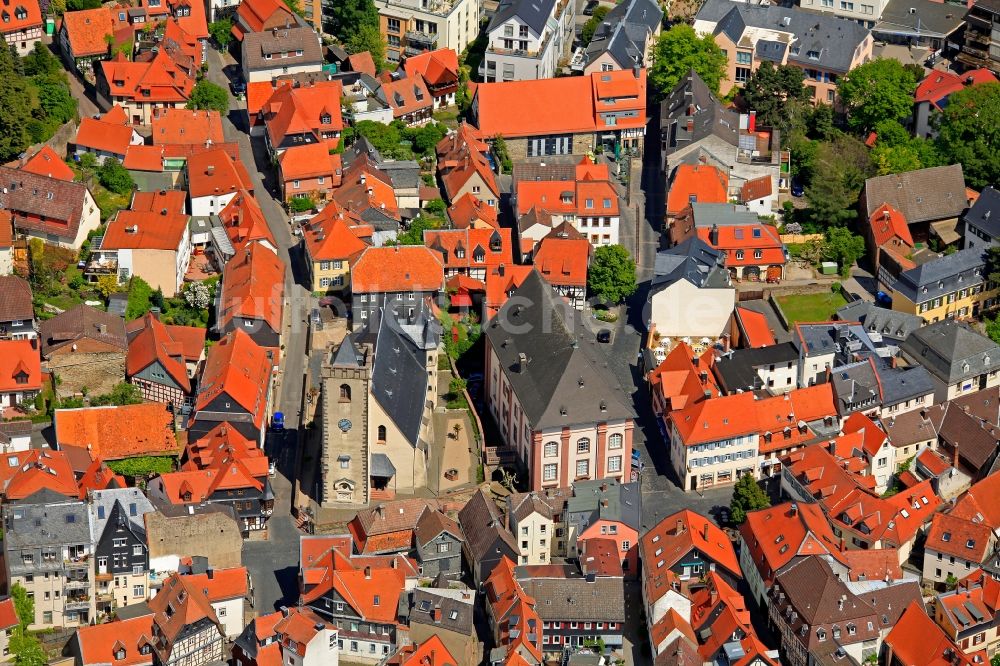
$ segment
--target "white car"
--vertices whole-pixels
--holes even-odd
[[[269,464],[269,470],[268,474],[272,478],[276,476],[276,464],[274,460],[271,460]]]

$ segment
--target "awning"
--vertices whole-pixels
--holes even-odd
[[[371,476],[387,478],[395,477],[396,469],[387,455],[380,453],[373,453],[371,457]]]
[[[951,219],[932,223],[930,226],[934,233],[946,244],[950,244],[958,242],[961,237],[957,231],[958,219]]]

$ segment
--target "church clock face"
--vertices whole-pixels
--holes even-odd
[[[338,423],[338,427],[345,433],[349,431],[352,427],[352,422],[348,419],[341,419]]]

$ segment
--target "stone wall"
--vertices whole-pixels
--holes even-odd
[[[108,394],[117,384],[125,381],[125,353],[76,352],[72,354],[57,354],[46,362],[47,368],[57,377],[56,390],[60,398],[83,394],[84,388],[89,396]]]
[[[207,557],[210,568],[218,569],[241,566],[241,556],[243,541],[239,525],[231,515],[222,510],[188,515],[166,516],[159,512],[146,513],[144,518],[147,531],[150,560],[163,557],[197,554]]]

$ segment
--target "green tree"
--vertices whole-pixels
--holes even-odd
[[[98,179],[101,185],[111,192],[122,195],[129,195],[135,187],[134,181],[126,168],[115,158],[108,157],[100,167],[97,172]]]
[[[111,392],[105,395],[91,397],[90,402],[91,406],[113,405],[117,406],[139,404],[143,402],[142,393],[138,386],[127,382],[120,382],[114,386]]]
[[[581,29],[581,41],[584,45],[590,43],[597,29],[603,21],[609,11],[608,7],[600,5],[594,11],[591,17],[585,23]]]
[[[880,122],[887,120],[900,120],[912,112],[914,94],[918,80],[913,71],[906,68],[897,60],[878,58],[857,67],[837,81],[837,95],[847,111],[849,126],[860,132],[872,131]]]
[[[407,230],[398,234],[396,240],[396,244],[403,245],[424,245],[423,232],[429,229],[438,229],[441,225],[441,221],[421,215],[411,221]]]
[[[370,53],[375,64],[377,72],[384,68],[386,49],[386,43],[377,25],[362,24],[348,37],[345,43],[346,50],[352,54],[361,53],[366,51]]]
[[[47,46],[41,41],[35,43],[33,50],[22,59],[25,75],[30,76],[41,76],[57,74],[62,74],[63,70],[59,60],[55,57]]]
[[[440,217],[444,215],[447,208],[445,202],[440,199],[432,199],[424,207],[428,214]]]
[[[721,80],[724,78],[728,61],[725,54],[716,44],[712,35],[698,36],[690,25],[680,23],[661,33],[653,50],[653,65],[649,73],[649,80],[658,97],[662,98],[672,90],[692,68],[713,92],[718,92]]]
[[[295,14],[301,16],[303,12],[302,6],[300,0],[284,0],[287,7]]]
[[[78,103],[71,93],[65,74],[48,74],[34,77],[32,81],[36,90],[40,108],[44,113],[44,119],[54,133],[57,127],[75,118],[77,114]],[[47,135],[43,140],[48,139]]]
[[[213,22],[209,24],[208,28],[211,37],[221,49],[227,49],[233,38],[232,31],[233,21],[231,17],[227,17]]]
[[[353,33],[363,26],[378,28],[379,22],[379,16],[373,0],[341,0],[324,9],[324,31],[337,37],[341,42],[346,43]]]
[[[195,85],[187,105],[188,109],[214,110],[223,115],[228,114],[229,106],[229,95],[228,91],[216,84],[206,79],[203,79]]]
[[[743,474],[735,484],[730,506],[730,519],[733,524],[739,525],[745,521],[748,513],[770,507],[770,501],[767,495],[751,474]]]
[[[803,83],[804,73],[801,68],[785,65],[775,66],[769,61],[764,61],[753,73],[747,81],[741,94],[748,108],[757,112],[757,124],[779,128],[783,133],[789,131],[796,115],[804,118],[810,115],[809,94]]]
[[[920,137],[913,137],[897,120],[882,120],[875,128],[877,139],[876,144],[871,153],[872,160],[880,175],[909,171],[939,165],[940,159],[935,144]]]
[[[9,641],[9,647],[11,654],[15,656],[14,663],[18,666],[43,666],[48,663],[48,658],[38,638],[28,633],[23,629],[17,629],[11,637]]]
[[[835,131],[834,124],[834,115],[833,106],[826,104],[818,104],[813,109],[807,125],[808,135],[811,138],[825,141],[830,140],[833,136]]]
[[[137,276],[132,276],[129,286],[125,320],[129,321],[137,318],[148,312],[150,308],[152,295],[152,290],[149,284],[144,280]]]
[[[808,217],[820,228],[845,224],[856,216],[855,208],[864,181],[875,173],[866,145],[858,140],[843,134],[837,134],[832,141],[818,143],[811,166],[810,184],[806,187],[806,196],[810,205]]]
[[[23,586],[18,583],[14,583],[11,587],[10,591],[21,628],[26,628],[35,622],[35,606],[33,597],[29,596],[27,591]]]
[[[66,10],[71,11],[76,11],[86,9],[95,9],[101,7],[101,0],[66,0]]]
[[[110,295],[121,291],[121,288],[118,282],[117,275],[111,274],[101,276],[96,283],[95,289],[105,300],[109,299]]]
[[[505,141],[502,135],[498,134],[493,139],[492,146],[492,150],[500,165],[502,174],[510,174],[512,171],[512,161],[509,155]]]
[[[19,65],[18,58],[4,43],[0,46],[0,73],[0,162],[6,162],[16,157],[30,145],[29,123],[32,117],[32,110],[36,105],[29,82],[18,73]]]
[[[593,260],[588,272],[588,288],[591,293],[612,304],[621,302],[637,290],[636,266],[634,261],[625,248],[620,245],[605,245],[597,248],[593,254]]]
[[[1000,184],[1000,126],[1000,83],[988,83],[968,87],[951,95],[941,116],[937,146],[946,163],[960,163],[967,182],[977,188]]]
[[[832,227],[827,230],[824,246],[824,258],[831,261],[837,261],[840,265],[840,272],[843,277],[849,276],[851,268],[855,261],[863,256],[865,252],[865,241],[863,237],[853,233],[845,227]]]
[[[407,128],[405,132],[408,138],[412,143],[413,151],[421,155],[429,155],[433,153],[436,146],[447,133],[449,128],[438,122],[432,122],[420,127],[414,128]]]
[[[400,143],[402,139],[401,129],[406,129],[402,123],[393,122],[387,125],[369,120],[362,120],[355,124],[354,129],[356,133],[366,138],[372,145],[377,150],[385,156],[395,156],[401,148]]]

